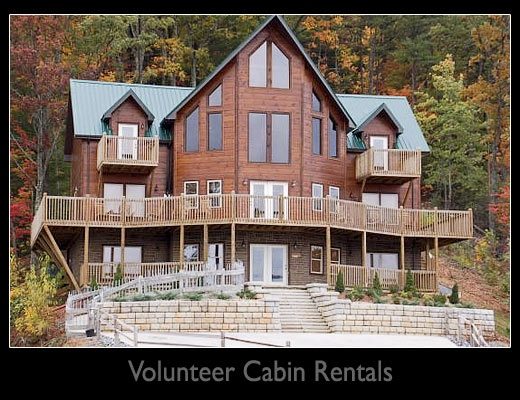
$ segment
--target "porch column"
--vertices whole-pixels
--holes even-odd
[[[208,226],[209,225],[205,224],[203,226],[203,259],[206,263],[208,260]]]
[[[331,237],[330,226],[326,226],[326,266],[327,282],[328,286],[332,286],[331,273]]]
[[[86,285],[87,281],[88,268],[89,252],[89,228],[88,224],[85,228],[84,233],[84,252],[83,263],[80,275],[80,286]]]
[[[438,238],[436,235],[434,240],[435,252],[435,273],[434,278],[435,276],[434,283],[434,289],[438,288],[437,287],[437,283],[438,265],[439,253]]]
[[[181,224],[180,226],[179,241],[179,261],[181,265],[182,266],[184,262],[184,225]]]
[[[404,236],[401,236],[400,241],[400,259],[402,274],[402,287],[404,287],[405,283],[405,241]]]
[[[121,239],[120,243],[121,251],[121,270],[123,277],[125,276],[124,271],[125,273],[125,250],[126,232],[125,227],[122,227],[121,230]]]
[[[366,241],[366,231],[363,231],[362,234],[361,258],[362,266],[364,269],[364,277],[363,282],[364,280],[364,286],[367,287],[368,285],[368,272],[366,260],[366,254],[367,250]]]
[[[235,225],[234,221],[231,225],[231,264],[234,264],[236,260],[236,252],[235,233]]]
[[[426,270],[430,270],[430,266],[429,251],[430,251],[429,238],[426,238]]]

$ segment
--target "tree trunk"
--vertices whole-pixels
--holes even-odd
[[[191,78],[191,84],[194,88],[196,86],[197,80],[196,81],[197,75],[196,56],[196,51],[195,47],[192,47],[192,52]]]

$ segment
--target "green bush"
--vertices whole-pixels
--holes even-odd
[[[118,296],[112,299],[114,300],[112,301],[117,302],[125,302],[130,300],[127,297],[123,296]]]
[[[115,286],[116,285],[121,284],[123,279],[123,275],[122,268],[120,264],[118,264],[116,268],[116,273],[115,271],[113,278]]]
[[[396,293],[393,293],[391,299],[393,304],[401,304],[401,300],[400,296]]]
[[[387,301],[381,298],[381,297],[376,295],[375,297],[374,295],[374,303],[379,304],[385,304],[386,302]]]
[[[157,299],[155,297],[155,296],[148,294],[137,294],[133,296],[132,296],[130,301],[148,301]]]
[[[185,293],[183,297],[186,299],[193,301],[200,301],[202,298],[203,297],[201,293]]]
[[[442,303],[440,304],[445,305],[446,301],[447,301],[447,297],[445,295],[439,294],[434,294],[433,297],[433,301],[436,303]]]
[[[448,298],[450,303],[453,304],[458,304],[460,300],[459,297],[458,285],[456,282],[452,288],[452,292],[450,296]]]
[[[376,270],[374,277],[372,285],[372,290],[373,288],[374,293],[380,296],[383,292],[381,284],[378,273]]]
[[[432,296],[430,295],[425,295],[423,299],[423,302],[424,306],[434,306],[435,304],[435,303]]]
[[[220,300],[228,300],[232,297],[231,296],[225,293],[218,293],[215,297]]]
[[[251,291],[248,289],[243,289],[243,290],[237,293],[237,296],[242,299],[254,299],[256,295],[256,292]]]
[[[157,299],[162,300],[173,300],[177,299],[179,294],[175,292],[171,291],[167,291],[169,292],[161,293],[157,296]]]
[[[459,302],[461,303],[457,304],[457,307],[464,308],[475,308],[475,306],[471,303]]]
[[[411,293],[415,296],[418,292],[416,287],[415,284],[411,270],[407,270],[404,291],[410,293]]]
[[[93,276],[89,284],[90,288],[93,290],[97,290],[99,287],[99,285],[95,277],[96,276]]]
[[[340,270],[337,275],[335,285],[335,291],[341,293],[343,293],[345,290],[343,274],[341,270]]]
[[[357,286],[353,288],[352,288],[348,294],[347,295],[348,298],[353,301],[357,301],[363,299],[365,294],[363,288]]]
[[[399,286],[397,284],[393,284],[389,286],[389,290],[391,294],[395,294],[399,292]]]

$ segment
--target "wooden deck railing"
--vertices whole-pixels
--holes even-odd
[[[421,150],[379,149],[372,148],[357,156],[356,161],[356,179],[361,180],[373,176],[391,176],[414,177],[420,177],[421,173]]]
[[[345,287],[360,287],[367,288],[372,286],[376,271],[377,271],[382,288],[388,290],[391,286],[396,285],[402,289],[404,285],[404,274],[401,269],[367,268],[360,266],[356,266],[337,264],[332,264],[330,270],[330,282],[336,282],[337,275],[341,270]],[[437,286],[436,275],[436,271],[416,270],[411,270],[415,285],[418,290],[422,292],[429,292],[436,291]]]
[[[159,141],[158,137],[137,137],[111,136],[103,135],[98,143],[97,154],[97,169],[100,170],[103,164],[120,165],[134,165],[157,166],[159,157]]]
[[[329,198],[252,196],[243,194],[223,194],[225,195],[162,197],[135,199],[120,198],[114,199],[78,197],[44,196],[33,222],[32,231],[34,240],[42,224],[69,226],[123,227],[173,226],[182,224],[227,223],[316,226],[330,226],[336,228],[415,237],[436,237],[471,238],[473,234],[473,224],[472,211],[398,209],[367,205],[363,203]]]

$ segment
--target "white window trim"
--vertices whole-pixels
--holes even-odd
[[[184,186],[183,184],[184,189],[183,193],[186,198],[185,204],[185,208],[188,209],[194,209],[198,208],[199,204],[199,181],[184,181]],[[194,195],[187,195],[186,192],[186,188],[187,184],[193,184],[191,183],[196,183],[197,193]]]
[[[316,183],[312,183],[311,189],[312,191],[313,204],[312,202],[313,211],[316,211],[321,212],[323,209],[323,200],[322,202],[323,196],[323,184]],[[314,188],[316,187],[320,187],[321,189],[321,197],[318,197],[314,196]],[[316,199],[320,199],[321,200],[316,200]]]
[[[340,248],[332,247],[331,246],[331,250],[337,250],[339,255],[339,258],[337,262],[333,261],[331,256],[331,264],[340,265],[341,263],[341,250]]]
[[[221,196],[223,191],[222,188],[222,180],[208,180],[207,183],[207,194],[210,201],[209,202],[209,207],[212,208],[220,208],[222,203],[221,202]],[[214,183],[215,182],[219,182],[220,192],[221,193],[215,194],[210,194],[209,190],[210,186],[210,183]]]
[[[185,243],[183,249],[183,262],[199,262],[200,260],[200,248],[199,243]],[[197,250],[197,260],[195,261],[184,261],[184,253],[186,246],[196,246]]]
[[[339,212],[338,201],[340,198],[340,188],[335,186],[329,186],[329,194],[328,192],[330,211],[332,213],[337,213]],[[332,191],[333,189],[337,189],[337,198],[332,196]]]
[[[313,245],[311,245],[310,252],[310,262],[311,260],[310,267],[310,274],[322,275],[323,273],[323,246]],[[312,269],[312,261],[318,261],[318,259],[312,257],[312,253],[314,248],[319,248],[321,252],[320,267],[320,272],[314,272]]]

